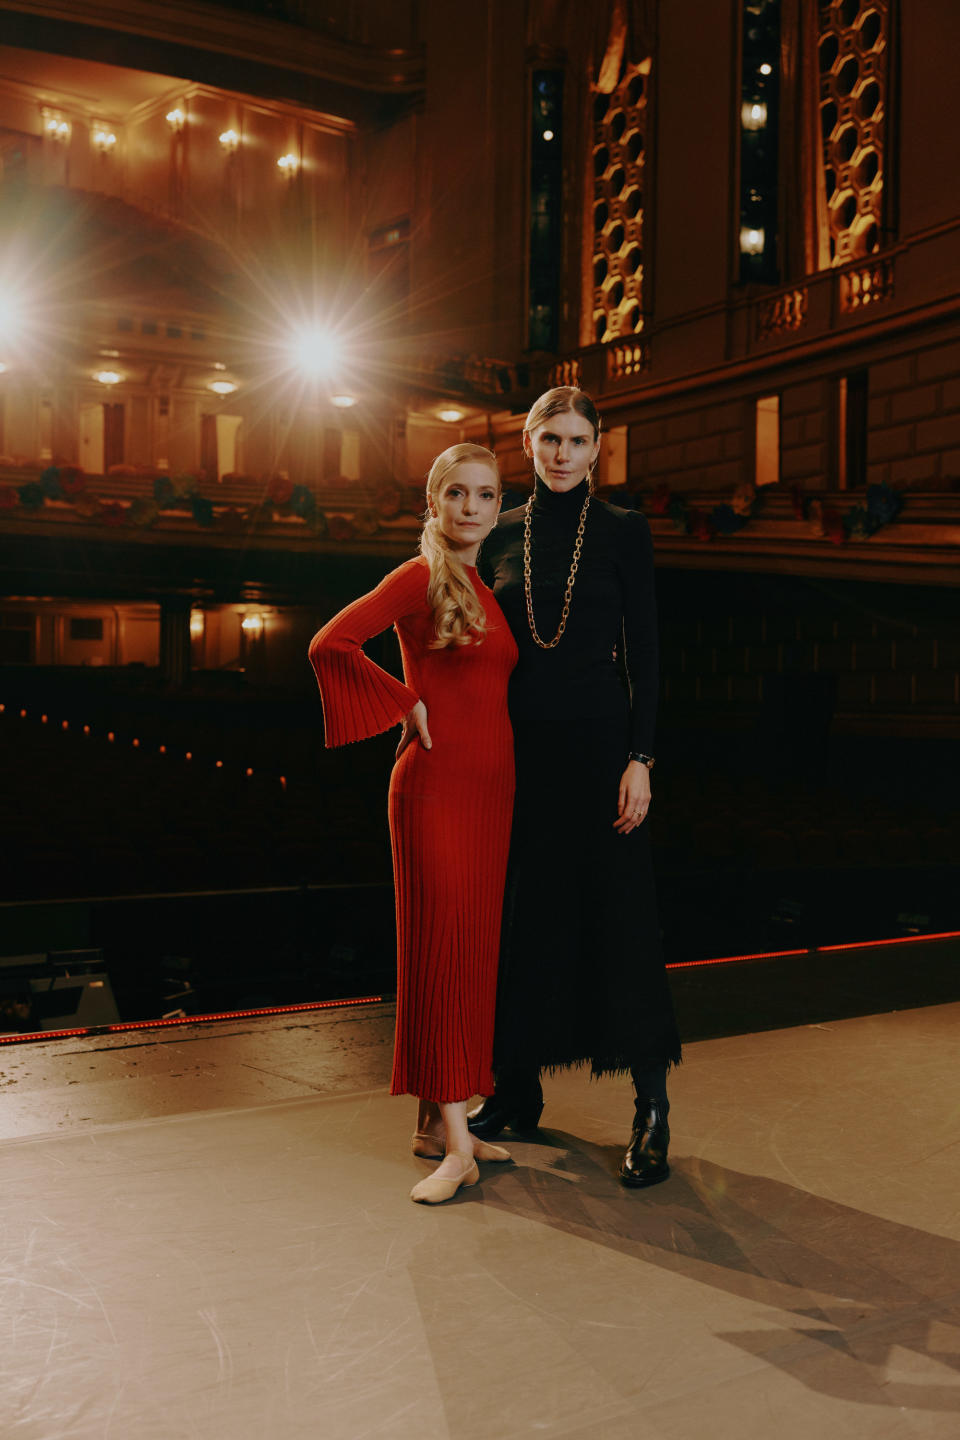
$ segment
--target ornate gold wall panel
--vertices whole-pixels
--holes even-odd
[[[839,264],[871,255],[880,248],[883,238],[883,191],[887,154],[887,115],[889,103],[889,52],[891,0],[821,0],[819,45],[821,130],[824,142],[825,184],[832,264]]]
[[[619,86],[609,95],[599,93],[594,96],[593,164],[594,168],[593,239],[593,338],[598,343],[640,333],[644,324],[644,260],[645,172],[648,132],[649,59],[640,65],[628,65]]]

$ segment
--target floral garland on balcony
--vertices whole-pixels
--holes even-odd
[[[884,481],[868,485],[862,501],[844,510],[825,504],[818,497],[805,494],[799,485],[790,491],[794,516],[807,523],[811,535],[841,546],[851,539],[866,539],[896,519],[903,507],[903,495]],[[652,515],[667,515],[678,532],[704,542],[734,534],[746,527],[762,505],[762,496],[749,484],[739,485],[728,502],[716,505],[709,509],[689,503],[683,494],[674,494],[667,483],[655,487],[649,498],[649,510]]]
[[[87,489],[89,478],[81,468],[73,465],[49,465],[34,479],[18,485],[0,484],[0,514],[18,509],[34,515],[49,502],[66,502],[80,518],[116,528],[129,526],[140,530],[154,527],[165,513],[187,514],[199,528],[236,536],[260,524],[291,518],[300,519],[314,536],[340,542],[371,537],[382,530],[382,522],[409,516],[421,517],[425,506],[421,488],[387,481],[376,490],[375,505],[359,505],[350,515],[324,511],[311,487],[293,482],[285,474],[275,475],[266,481],[261,501],[252,505],[220,504],[201,492],[202,476],[190,473],[148,475],[131,466],[113,466],[109,474],[141,477],[152,486],[152,495],[139,495],[128,502],[101,498]],[[254,480],[241,475],[224,475],[224,481]]]
[[[719,504],[708,510],[688,503],[683,495],[673,493],[667,483],[655,487],[650,499],[650,512],[655,515],[668,515],[675,528],[682,534],[707,542],[719,535],[732,535],[745,527],[759,505],[757,493],[753,485],[745,484],[737,487],[729,502]]]

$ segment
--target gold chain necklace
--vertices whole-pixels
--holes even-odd
[[[546,643],[540,636],[536,628],[533,609],[531,573],[531,513],[534,495],[530,496],[525,507],[523,558],[525,596],[528,622],[533,641],[541,648],[548,650],[554,648],[559,642],[565,630],[569,614],[572,593],[578,569],[588,509],[591,497],[588,489],[582,508],[573,553],[571,567],[567,581],[562,612],[559,627],[553,639]]]

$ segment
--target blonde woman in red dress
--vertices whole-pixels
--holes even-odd
[[[435,1172],[412,1188],[411,1199],[439,1203],[479,1179],[476,1160],[509,1160],[509,1152],[470,1135],[465,1107],[472,1094],[490,1094],[501,908],[509,842],[514,785],[513,742],[507,707],[507,682],[517,658],[517,647],[493,594],[479,578],[475,566],[480,544],[496,523],[502,491],[494,454],[475,444],[458,444],[444,451],[432,465],[427,483],[427,516],[418,556],[389,573],[375,589],[340,612],[312,639],[309,654],[321,689],[327,747],[367,738],[403,721],[388,806],[395,884],[398,951],[396,1032],[391,1094],[416,1094],[420,1103],[413,1147],[415,1155],[443,1158]],[[362,651],[364,641],[395,625],[402,651],[404,684],[373,663]]]

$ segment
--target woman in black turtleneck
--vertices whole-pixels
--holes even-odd
[[[636,1090],[636,1117],[620,1176],[627,1185],[649,1185],[668,1177],[666,1069],[680,1060],[680,1045],[661,951],[647,827],[657,691],[657,639],[652,548],[646,520],[592,497],[589,478],[599,450],[601,422],[586,393],[563,386],[545,393],[531,408],[524,431],[524,448],[536,471],[535,492],[526,506],[506,513],[485,543],[481,561],[517,642],[520,658],[510,683],[510,711],[515,737],[517,787],[504,915],[495,1046],[496,1093],[469,1117],[472,1131],[486,1139],[505,1128],[536,1128],[542,1108],[540,1069],[589,1063],[594,1076],[631,1072]]]

